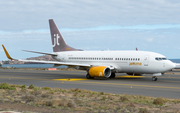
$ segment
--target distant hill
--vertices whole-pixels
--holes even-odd
[[[36,60],[49,61],[57,61],[55,60],[49,55],[44,55],[42,56],[37,57],[27,58],[27,60]],[[9,61],[2,61],[2,64],[41,64],[39,63],[27,62],[17,61],[13,61],[7,60]]]

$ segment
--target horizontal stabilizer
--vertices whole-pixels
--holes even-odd
[[[57,54],[53,53],[47,53],[34,51],[25,50],[21,50],[23,51],[35,53],[48,55],[57,56]]]

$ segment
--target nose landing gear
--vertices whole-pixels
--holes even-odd
[[[157,81],[157,77],[155,76],[153,76],[152,79],[152,81]]]

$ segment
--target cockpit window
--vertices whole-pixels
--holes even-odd
[[[163,60],[167,60],[167,58],[162,58]]]
[[[165,58],[157,57],[154,59],[159,61],[163,60],[167,60],[167,58],[163,57]]]

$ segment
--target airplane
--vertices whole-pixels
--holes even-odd
[[[94,77],[96,77],[115,78],[117,72],[118,73],[126,73],[129,75],[135,76],[137,75],[152,74],[152,79],[153,81],[157,81],[157,76],[162,76],[164,72],[171,70],[176,67],[175,63],[172,62],[165,57],[165,56],[158,53],[146,51],[139,51],[136,49],[138,51],[85,51],[78,49],[76,49],[68,45],[67,44],[62,36],[59,31],[53,19],[49,19],[49,23],[51,36],[53,51],[52,53],[47,53],[34,51],[24,50],[23,51],[36,53],[48,55],[51,55],[53,59],[57,60],[55,61],[45,61],[31,60],[15,59],[10,56],[3,44],[2,46],[8,59],[29,62],[37,62],[50,64],[54,64],[54,67],[65,65],[71,68],[76,68],[80,70],[84,70],[87,71],[86,79],[94,79]]]

